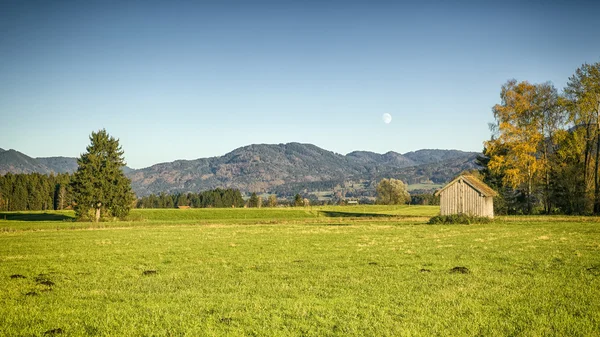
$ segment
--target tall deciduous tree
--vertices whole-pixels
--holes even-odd
[[[274,194],[270,195],[269,194],[268,201],[268,206],[271,207],[276,207],[277,205],[277,196]]]
[[[593,210],[595,214],[600,214],[600,178],[599,174],[600,166],[600,62],[592,64],[583,64],[569,80],[565,89],[565,101],[569,114],[569,119],[573,124],[575,128],[584,128],[585,132],[585,140],[583,170],[586,194],[593,194]]]
[[[586,143],[585,140],[585,132],[584,128],[575,128],[569,131],[565,130],[558,133],[558,146],[554,154],[554,163],[551,173],[551,189],[553,202],[559,211],[566,214],[589,214],[592,208],[592,200],[586,192],[584,157]]]
[[[87,219],[91,217],[98,222],[102,214],[121,218],[127,215],[133,203],[134,195],[131,189],[131,182],[124,174],[121,168],[125,166],[124,153],[118,140],[111,136],[103,129],[97,132],[92,132],[90,138],[91,144],[86,148],[87,152],[78,159],[78,168],[74,175],[71,183],[74,200],[76,204],[75,209],[78,219]]]
[[[400,180],[391,178],[389,179],[383,179],[378,183],[377,188],[377,203],[379,204],[392,205],[403,204],[407,203],[410,199],[410,195],[407,190],[407,186]]]
[[[564,123],[566,119],[566,115],[557,90],[551,83],[536,84],[536,92],[535,103],[536,109],[535,113],[538,132],[542,135],[542,139],[538,147],[538,151],[542,166],[541,170],[542,178],[542,199],[545,213],[549,214],[552,210],[553,206],[552,189],[552,183],[551,178],[554,174],[553,170],[557,164],[557,159],[556,152],[558,149],[560,140],[562,139]]]
[[[535,190],[537,186],[542,186],[542,195],[545,211],[549,213],[551,208],[550,189],[550,155],[554,152],[552,148],[554,135],[561,125],[561,113],[556,89],[549,83],[534,85],[525,81],[519,83],[515,80],[509,80],[501,89],[501,104],[497,104],[492,108],[497,123],[491,126],[496,135],[486,143],[487,154],[491,157],[487,167],[493,172],[503,174],[503,183],[514,189],[524,190],[527,201],[527,212],[531,213],[534,201]]]

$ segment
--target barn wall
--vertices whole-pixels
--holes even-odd
[[[441,215],[461,214],[468,214],[478,216],[484,216],[493,217],[493,197],[484,197],[477,191],[463,181],[459,180],[440,193],[440,211]]]
[[[485,198],[486,206],[485,212],[484,216],[489,216],[487,217],[493,218],[494,216],[493,197],[487,197]]]

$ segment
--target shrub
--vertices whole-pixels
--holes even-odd
[[[482,224],[489,223],[493,221],[491,218],[485,217],[479,217],[466,214],[454,214],[452,215],[446,215],[444,216],[440,215],[430,218],[428,224]]]

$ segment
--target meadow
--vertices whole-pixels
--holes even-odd
[[[426,225],[428,218],[438,213],[436,206],[356,206],[342,207],[248,209],[133,210],[128,221],[92,223],[72,222],[72,212],[0,213],[0,336],[84,335],[111,336],[220,336],[224,335],[275,336],[475,336],[540,335],[581,336],[600,335],[600,219],[588,217],[499,217],[491,224],[459,225]]]

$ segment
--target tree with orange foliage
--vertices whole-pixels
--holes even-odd
[[[492,126],[495,135],[485,144],[490,158],[488,166],[492,172],[503,173],[503,183],[513,188],[524,191],[527,201],[527,212],[531,213],[534,201],[535,189],[541,185],[545,211],[549,213],[551,208],[549,187],[550,165],[548,144],[552,144],[552,139],[554,131],[559,128],[561,112],[558,108],[558,95],[555,88],[550,83],[540,84],[531,84],[527,81],[521,82],[512,79],[502,86],[501,95],[501,104],[496,104],[493,108],[493,113],[497,123]]]

